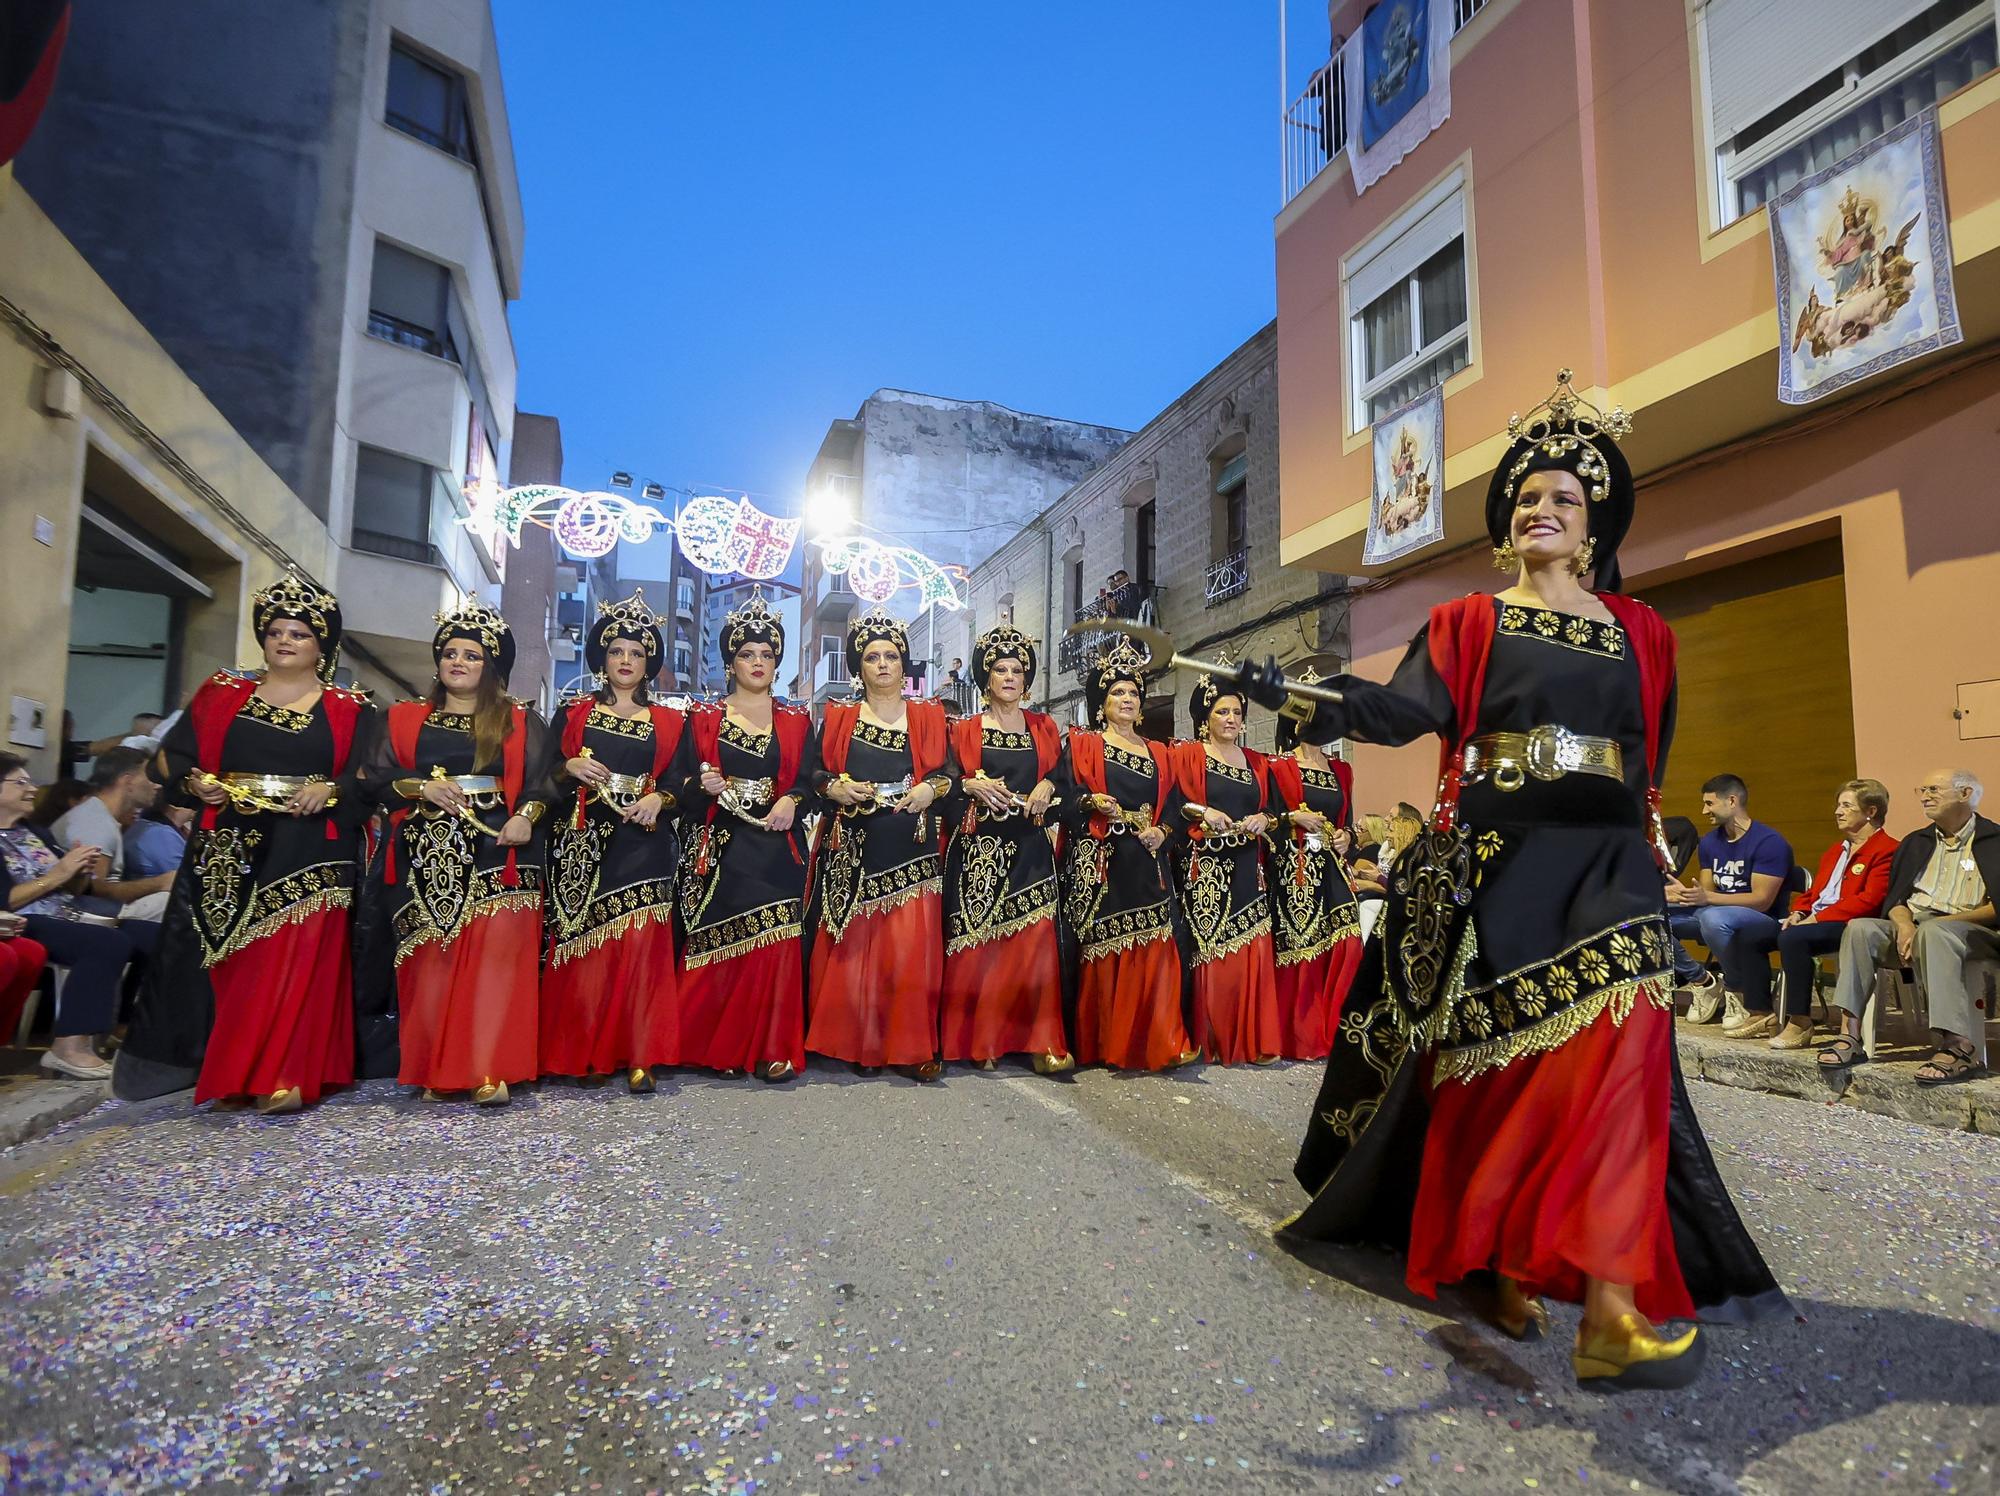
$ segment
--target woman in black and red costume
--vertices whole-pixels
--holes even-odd
[[[1272,783],[1283,808],[1272,862],[1271,891],[1281,1054],[1288,1059],[1323,1059],[1328,1053],[1339,1014],[1360,960],[1362,946],[1356,895],[1347,875],[1345,857],[1353,842],[1352,769],[1343,761],[1329,756],[1321,745],[1333,736],[1317,717],[1318,704],[1301,700],[1288,704],[1277,722],[1276,755],[1269,761]],[[1311,684],[1321,678],[1315,666],[1287,670],[1292,677]]]
[[[646,682],[657,674],[665,654],[659,619],[637,591],[624,601],[603,604],[585,640],[585,663],[604,683],[594,694],[569,703],[563,711],[554,784],[561,813],[550,837],[546,964],[540,1002],[540,1066],[543,1074],[584,1077],[624,1072],[632,1092],[651,1091],[654,1068],[679,1063],[681,1006],[676,978],[673,915],[679,847],[672,813],[687,770],[683,713],[649,697]]]
[[[826,707],[814,786],[830,807],[815,843],[807,1050],[871,1071],[892,1064],[920,1082],[939,1078],[938,1030],[943,971],[939,803],[952,790],[956,777],[942,705],[903,697],[909,648],[904,626],[877,608],[859,617],[847,631],[846,654],[850,673],[863,687],[862,701]]]
[[[774,703],[773,690],[785,647],[784,630],[757,588],[748,602],[725,616],[718,649],[733,686],[721,703],[696,706],[690,713],[693,776],[686,793],[690,834],[682,865],[683,968],[681,977],[682,1063],[720,1071],[753,1073],[769,1083],[790,1080],[806,1063],[801,919],[808,873],[801,816],[807,775],[818,754],[809,713]]]
[[[503,693],[515,656],[515,641],[499,612],[471,599],[440,618],[432,645],[439,678],[427,699],[394,705],[363,772],[363,784],[388,815],[389,829],[366,882],[357,930],[363,1014],[396,1009],[402,1084],[423,1087],[428,1099],[469,1092],[476,1105],[505,1104],[510,1086],[538,1076],[538,1009],[544,873],[538,826],[555,794],[546,777],[548,734],[539,716]]]
[[[985,696],[985,710],[952,723],[951,738],[963,797],[946,858],[944,983],[941,1010],[941,1058],[991,1065],[1007,1054],[1026,1053],[1041,1073],[1058,1075],[1075,1067],[1063,1026],[1055,855],[1043,819],[1056,797],[1062,738],[1054,718],[1021,705],[1036,676],[1035,645],[1018,629],[1005,623],[988,631],[973,646],[974,678]]]
[[[221,672],[200,686],[163,741],[157,775],[202,805],[171,894],[159,942],[130,1032],[113,1070],[116,1094],[134,1100],[194,1084],[196,1102],[253,1100],[262,1113],[291,1112],[355,1078],[356,1052],[349,930],[365,805],[354,779],[374,740],[375,713],[362,694],[332,686],[343,625],[336,598],[290,571],[280,581],[253,595],[253,623],[263,648],[265,669],[254,675]]]
[[[1223,1064],[1268,1063],[1279,1058],[1282,1032],[1278,1014],[1270,910],[1266,889],[1265,836],[1273,824],[1268,759],[1243,745],[1246,695],[1231,679],[1201,675],[1192,690],[1189,704],[1196,737],[1173,745],[1171,752],[1179,794],[1199,817],[1175,831],[1182,908],[1193,948],[1193,1041],[1209,1061]]]
[[[1121,638],[1086,676],[1086,702],[1096,730],[1075,729],[1068,736],[1066,755],[1072,801],[1063,806],[1063,901],[1076,959],[1075,1055],[1079,1063],[1137,1070],[1160,1070],[1190,1063],[1201,1056],[1188,1037],[1182,1007],[1183,963],[1173,924],[1173,899],[1162,849],[1181,801],[1167,747],[1147,739],[1141,729],[1146,659]]]
[[[1621,410],[1604,415],[1575,396],[1565,370],[1554,395],[1522,422],[1489,487],[1486,515],[1499,566],[1516,574],[1511,587],[1438,606],[1387,687],[1336,676],[1345,703],[1320,709],[1340,735],[1391,745],[1436,733],[1443,743],[1439,805],[1431,828],[1395,862],[1383,938],[1371,942],[1339,1030],[1295,1173],[1315,1198],[1284,1230],[1315,1239],[1380,1241],[1407,1249],[1407,1282],[1420,1293],[1477,1275],[1497,1275],[1497,1321],[1515,1337],[1538,1336],[1549,1323],[1539,1295],[1583,1304],[1572,1364],[1582,1386],[1604,1389],[1683,1386],[1697,1373],[1706,1345],[1696,1328],[1668,1338],[1654,1322],[1691,1317],[1699,1305],[1739,1316],[1785,1302],[1720,1182],[1679,1078],[1672,1029],[1670,945],[1651,833],[1674,718],[1675,636],[1650,608],[1620,595],[1616,552],[1632,517],[1633,480],[1614,439],[1630,428]]]

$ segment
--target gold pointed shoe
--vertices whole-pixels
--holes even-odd
[[[935,1059],[915,1066],[898,1067],[910,1078],[920,1084],[934,1083],[941,1079],[945,1072],[944,1062]]]
[[[1706,1358],[1706,1341],[1696,1326],[1672,1341],[1660,1338],[1642,1315],[1627,1313],[1603,1328],[1580,1325],[1572,1360],[1579,1387],[1592,1391],[1672,1390],[1688,1386],[1699,1373]]]
[[[645,1067],[632,1067],[628,1074],[628,1088],[631,1093],[638,1094],[651,1093],[655,1088],[654,1078],[650,1069]]]
[[[1056,1055],[1052,1053],[1045,1053],[1034,1057],[1033,1067],[1037,1073],[1049,1076],[1061,1075],[1075,1068],[1075,1058],[1071,1055]]]
[[[1173,1069],[1181,1068],[1195,1063],[1202,1059],[1202,1051],[1198,1048],[1189,1048],[1172,1061],[1168,1068]]]
[[[299,1087],[283,1088],[257,1100],[255,1104],[258,1114],[267,1116],[293,1113],[302,1109],[303,1104],[302,1093]]]
[[[1539,1342],[1549,1334],[1551,1326],[1549,1311],[1539,1298],[1526,1295],[1515,1280],[1501,1275],[1498,1281],[1495,1323],[1501,1331],[1516,1342]]]
[[[488,1081],[472,1092],[472,1102],[478,1106],[501,1106],[507,1104],[510,1098],[508,1087],[504,1081]]]
[[[791,1080],[796,1075],[796,1068],[791,1061],[772,1061],[760,1066],[756,1072],[760,1079],[768,1083],[776,1084]]]

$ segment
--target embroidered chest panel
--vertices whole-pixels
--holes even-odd
[[[313,714],[310,710],[300,711],[272,704],[253,694],[247,698],[237,716],[266,724],[278,730],[293,733],[305,732],[312,725]]]
[[[1500,610],[1498,630],[1501,634],[1542,641],[1582,652],[1609,658],[1622,658],[1627,652],[1625,632],[1615,623],[1596,621],[1552,610],[1505,603]]]
[[[604,706],[593,706],[586,720],[586,728],[621,737],[650,741],[655,734],[650,713],[643,712],[633,717],[622,717]]]

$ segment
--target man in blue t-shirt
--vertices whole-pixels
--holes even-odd
[[[1776,945],[1785,886],[1794,868],[1793,852],[1781,834],[1749,816],[1747,787],[1739,777],[1726,774],[1713,777],[1702,786],[1702,811],[1715,826],[1698,844],[1699,877],[1693,885],[1670,885],[1667,896],[1677,937],[1698,939],[1713,952],[1722,969],[1724,1035],[1737,1038],[1768,1038],[1777,1032],[1777,1018],[1772,1009],[1771,972],[1768,957]],[[1715,1005],[1712,999],[1691,1008],[1689,1016],[1699,1023],[1713,1020]]]

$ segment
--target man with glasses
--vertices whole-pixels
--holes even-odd
[[[1932,772],[1915,792],[1930,824],[1902,841],[1892,865],[1884,918],[1850,920],[1842,940],[1835,1003],[1843,1012],[1843,1035],[1820,1051],[1819,1062],[1826,1070],[1841,1070],[1862,1062],[1861,1018],[1873,993],[1878,967],[1893,953],[1898,965],[1914,970],[1941,1047],[1915,1074],[1923,1086],[1953,1084],[1983,1075],[1985,1005],[1982,982],[1976,996],[1973,963],[2000,961],[2000,931],[1996,929],[1994,890],[2000,890],[2000,825],[1976,813],[1984,789],[1975,774],[1963,770]]]

